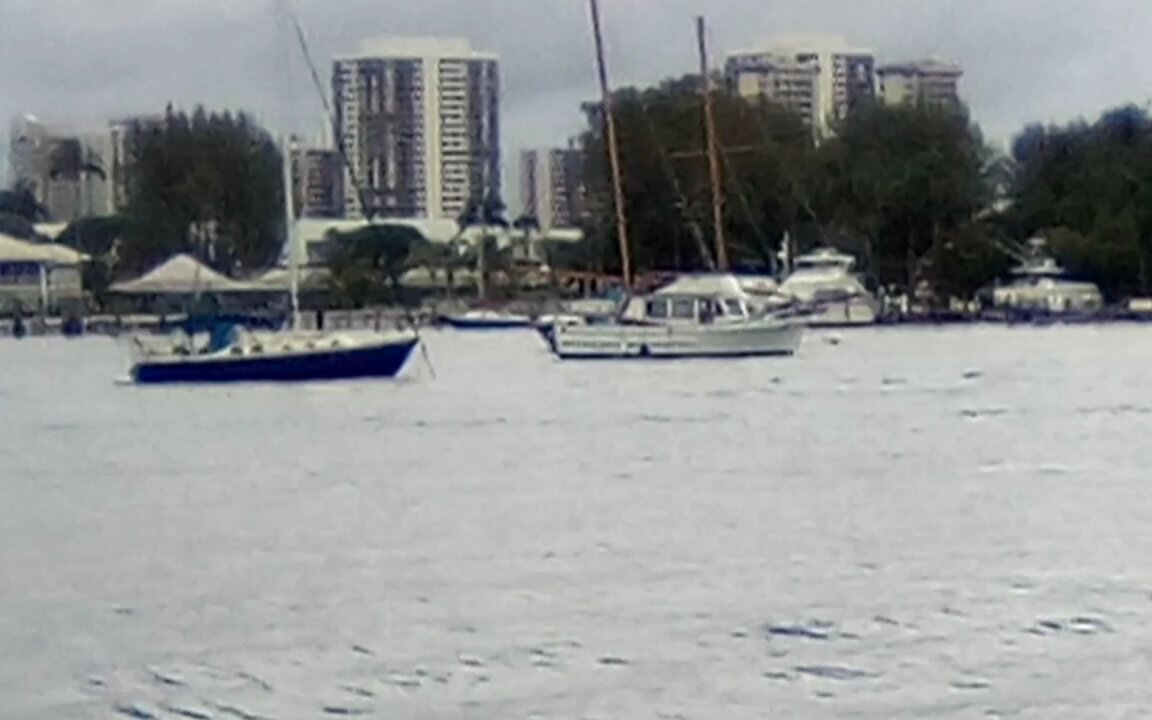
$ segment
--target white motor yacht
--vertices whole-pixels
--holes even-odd
[[[1099,311],[1103,306],[1103,297],[1099,287],[1092,283],[1069,279],[1068,274],[1045,249],[1046,241],[1042,238],[1034,238],[1028,242],[1029,254],[1020,265],[1012,270],[1013,279],[1008,283],[994,288],[992,292],[993,304],[996,308],[1020,313],[1069,314],[1079,314]]]
[[[801,320],[758,310],[737,277],[729,274],[685,275],[649,294],[626,296],[616,317],[610,321],[586,324],[555,324],[545,335],[553,354],[562,359],[704,358],[715,357],[786,356],[796,353],[803,336],[804,325]]]
[[[831,248],[823,247],[795,259],[792,272],[786,277],[779,289],[780,294],[791,297],[810,308],[811,312],[807,316],[807,325],[815,327],[870,325],[876,322],[879,311],[879,302],[866,288],[854,272],[855,258]]]

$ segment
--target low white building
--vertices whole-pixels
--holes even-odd
[[[50,312],[60,309],[61,303],[81,301],[84,296],[80,266],[89,258],[81,253],[61,245],[32,243],[0,233],[0,314],[12,314],[18,310],[29,311],[43,308]]]
[[[486,232],[495,235],[498,247],[522,246],[527,248],[527,255],[520,259],[531,260],[543,260],[540,245],[544,242],[578,242],[584,239],[584,231],[574,228],[554,228],[528,232],[507,228],[483,228],[476,226],[467,228],[462,232],[455,221],[444,219],[427,219],[390,218],[374,221],[379,224],[402,225],[416,229],[428,242],[446,244],[455,243],[465,246],[475,245]],[[352,219],[302,218],[297,221],[295,228],[295,238],[301,263],[318,262],[323,254],[322,249],[332,233],[349,233],[369,226],[373,221]]]

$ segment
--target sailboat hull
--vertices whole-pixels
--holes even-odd
[[[299,382],[370,378],[392,378],[400,373],[418,342],[414,337],[331,349],[308,349],[261,354],[235,354],[229,349],[213,355],[173,357],[139,361],[132,367],[131,376],[135,384],[210,384],[248,382]]]

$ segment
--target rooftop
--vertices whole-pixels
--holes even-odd
[[[893,63],[886,63],[876,68],[877,75],[893,74],[916,75],[934,74],[939,75],[952,75],[958,77],[963,74],[962,69],[956,64],[934,59],[919,60]]]
[[[734,51],[727,53],[728,57],[771,53],[792,54],[799,52],[825,52],[852,55],[872,55],[873,51],[869,48],[853,45],[843,35],[822,34],[794,34],[774,37],[754,48]]]
[[[469,39],[458,37],[422,36],[380,36],[362,41],[359,50],[353,53],[335,56],[335,60],[378,59],[413,59],[429,57],[439,57],[459,59],[497,60],[496,53],[480,52],[473,49]]]

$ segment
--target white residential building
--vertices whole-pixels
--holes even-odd
[[[382,217],[456,218],[472,197],[501,192],[500,143],[500,82],[497,55],[474,51],[467,40],[452,38],[378,38],[365,42],[357,53],[335,59],[332,78],[336,121],[336,143],[342,143],[350,160],[343,179],[344,213],[350,217],[362,217],[364,205]]]
[[[9,144],[10,182],[27,184],[32,187],[38,201],[45,206],[51,218],[61,221],[71,221],[84,216],[101,215],[109,212],[111,194],[108,179],[97,172],[84,171],[73,175],[63,172],[61,161],[69,148],[75,150],[75,159],[102,168],[107,176],[112,143],[106,131],[78,132],[67,128],[49,125],[30,114],[13,118],[9,127]]]
[[[798,103],[810,90],[808,74],[815,75],[815,90],[811,99],[811,122],[818,137],[826,137],[833,132],[837,122],[843,118],[855,104],[875,98],[875,57],[871,50],[851,45],[841,36],[789,36],[776,39],[762,48],[728,53],[726,65],[730,82],[745,96],[765,95],[764,88],[782,87],[780,92],[793,97],[792,103]],[[762,76],[758,81],[745,80],[742,87],[740,77],[748,74]],[[768,79],[762,79],[767,69]]]
[[[801,118],[808,127],[816,129],[823,114],[820,90],[820,67],[815,61],[798,61],[791,57],[763,54],[730,58],[727,64],[726,73],[731,87],[739,96],[748,98],[763,97],[788,109]]]
[[[922,60],[910,62],[886,64],[876,69],[879,96],[885,103],[894,104],[924,102],[922,103],[956,106],[960,103],[958,85],[963,73],[962,69],[955,64],[932,60]]]
[[[330,218],[343,216],[344,208],[343,178],[344,172],[344,162],[338,150],[319,143],[309,144],[296,138],[291,145],[291,167],[294,196],[294,207],[298,217],[311,217]]]
[[[521,152],[520,173],[520,187],[522,211],[525,215],[535,217],[542,230],[576,227],[585,215],[584,155],[581,149],[575,147],[527,149]]]

